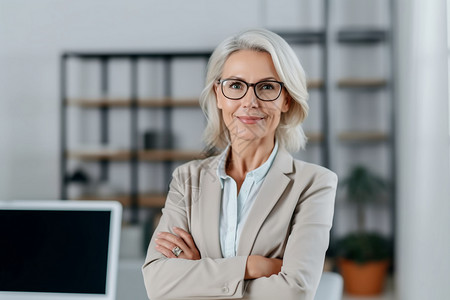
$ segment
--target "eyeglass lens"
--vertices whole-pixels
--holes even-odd
[[[274,81],[262,81],[254,84],[254,91],[256,96],[260,99],[266,101],[271,101],[276,100],[279,96],[281,92],[282,87],[281,83]],[[233,100],[237,100],[243,98],[246,94],[249,88],[249,84],[245,82],[240,80],[230,79],[226,79],[222,81],[222,91],[225,97]]]

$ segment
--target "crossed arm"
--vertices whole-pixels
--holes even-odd
[[[302,194],[303,199],[297,204],[292,221],[292,227],[285,249],[283,260],[256,255],[219,258],[201,257],[193,236],[189,229],[186,207],[178,202],[167,201],[161,220],[149,246],[148,254],[143,268],[144,282],[149,296],[152,300],[161,299],[281,299],[312,300],[321,275],[325,251],[328,246],[329,233],[333,212],[336,177],[325,176],[317,179],[312,187]],[[171,251],[176,245],[184,251],[177,258]],[[170,190],[177,191],[178,187],[175,178]]]
[[[200,254],[190,233],[178,227],[173,227],[174,234],[167,232],[158,232],[155,241],[156,244],[155,249],[166,257],[173,259],[180,259],[197,260],[201,259]],[[251,255],[247,258],[244,280],[253,279],[263,277],[269,277],[272,275],[277,274],[281,271],[282,263],[282,259],[273,258],[269,258],[259,255]],[[183,250],[179,256],[177,257],[172,251],[176,246]]]

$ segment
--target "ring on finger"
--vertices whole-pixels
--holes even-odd
[[[176,246],[172,249],[172,252],[177,258],[183,251],[180,247]]]

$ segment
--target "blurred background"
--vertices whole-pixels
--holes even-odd
[[[162,206],[172,170],[181,163],[201,156],[204,148],[201,137],[205,122],[197,101],[203,85],[207,60],[214,47],[225,38],[246,28],[263,27],[277,32],[291,44],[307,73],[310,97],[310,115],[303,126],[310,140],[306,149],[294,154],[297,158],[325,166],[337,173],[340,179],[330,246],[325,266],[327,270],[345,273],[343,260],[363,262],[383,261],[387,277],[382,277],[380,289],[371,299],[428,299],[439,300],[450,299],[450,288],[447,283],[450,273],[450,242],[447,231],[450,227],[449,96],[448,64],[450,51],[447,1],[393,0],[279,0],[217,1],[213,0],[163,1],[150,0],[108,1],[0,0],[0,199],[115,199],[124,205],[118,299],[145,299],[140,271],[146,247]],[[357,299],[356,293],[346,292],[347,299]]]

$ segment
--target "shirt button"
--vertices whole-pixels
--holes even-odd
[[[228,293],[229,292],[229,288],[227,287],[222,287],[222,292],[224,293]]]

